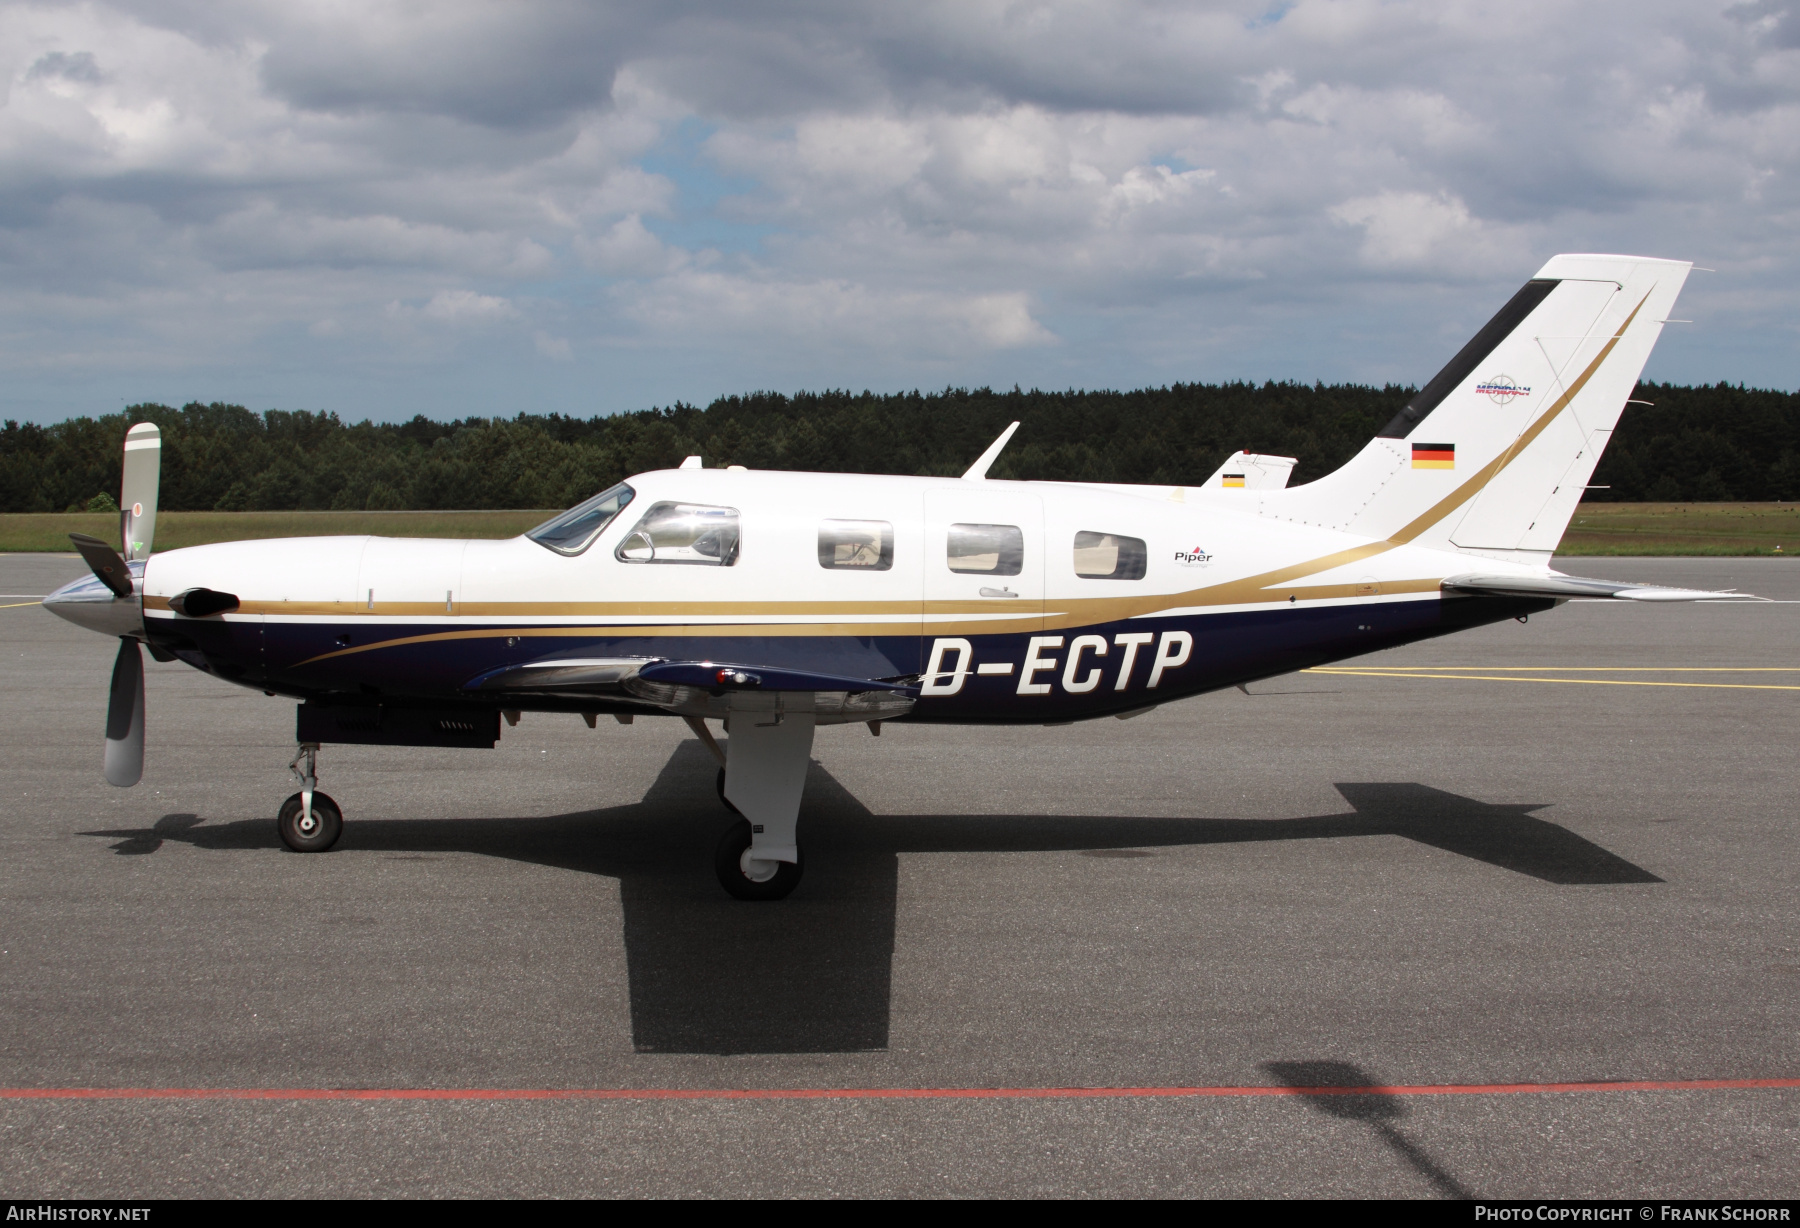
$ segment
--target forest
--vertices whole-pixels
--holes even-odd
[[[719,398],[704,408],[683,404],[585,419],[551,413],[435,422],[420,415],[405,423],[343,422],[334,412],[261,411],[228,404],[136,405],[118,413],[42,426],[6,421],[0,432],[0,512],[109,511],[117,494],[123,432],[138,420],[158,423],[164,440],[161,506],[171,511],[555,508],[570,505],[631,473],[671,466],[696,453],[710,466],[927,475],[959,474],[1012,419],[1023,425],[990,474],[998,478],[1190,484],[1204,479],[1236,448],[1298,457],[1294,484],[1326,474],[1352,456],[1415,392],[1411,387],[1271,383],[1178,384],[1123,392],[954,389],[928,393],[757,393]],[[1800,499],[1800,394],[1732,386],[1643,383],[1600,464],[1590,501],[1775,501]]]

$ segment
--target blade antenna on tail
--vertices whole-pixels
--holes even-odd
[[[1021,422],[1013,421],[1002,433],[981,455],[975,462],[962,476],[963,480],[980,481],[986,479],[987,472],[1018,428]]]

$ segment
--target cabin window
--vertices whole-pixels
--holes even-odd
[[[952,572],[1004,576],[1015,576],[1021,573],[1024,553],[1023,533],[1018,526],[985,524],[951,524],[948,531],[947,548],[948,567]]]
[[[1074,567],[1077,576],[1087,578],[1126,580],[1140,580],[1146,575],[1147,551],[1144,540],[1117,534],[1082,531],[1075,534],[1073,551]]]
[[[578,555],[587,549],[600,532],[634,497],[635,491],[626,484],[618,484],[527,532],[526,536],[551,550],[567,555]]]
[[[732,566],[737,561],[740,541],[738,509],[673,502],[660,502],[653,505],[620,544],[615,557],[630,563],[666,563],[711,566]]]
[[[894,553],[892,525],[888,522],[856,520],[826,520],[820,524],[818,539],[818,560],[821,567],[831,569],[882,571],[891,569]]]

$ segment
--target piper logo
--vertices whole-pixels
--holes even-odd
[[[1213,557],[1210,553],[1205,552],[1203,548],[1197,546],[1188,551],[1179,550],[1174,553],[1174,561],[1179,565],[1187,567],[1199,567],[1207,565],[1212,561]]]

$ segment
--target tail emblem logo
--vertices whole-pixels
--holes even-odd
[[[1475,392],[1488,396],[1495,404],[1505,404],[1515,398],[1530,396],[1531,387],[1518,385],[1507,375],[1498,375],[1484,380],[1476,386]]]

